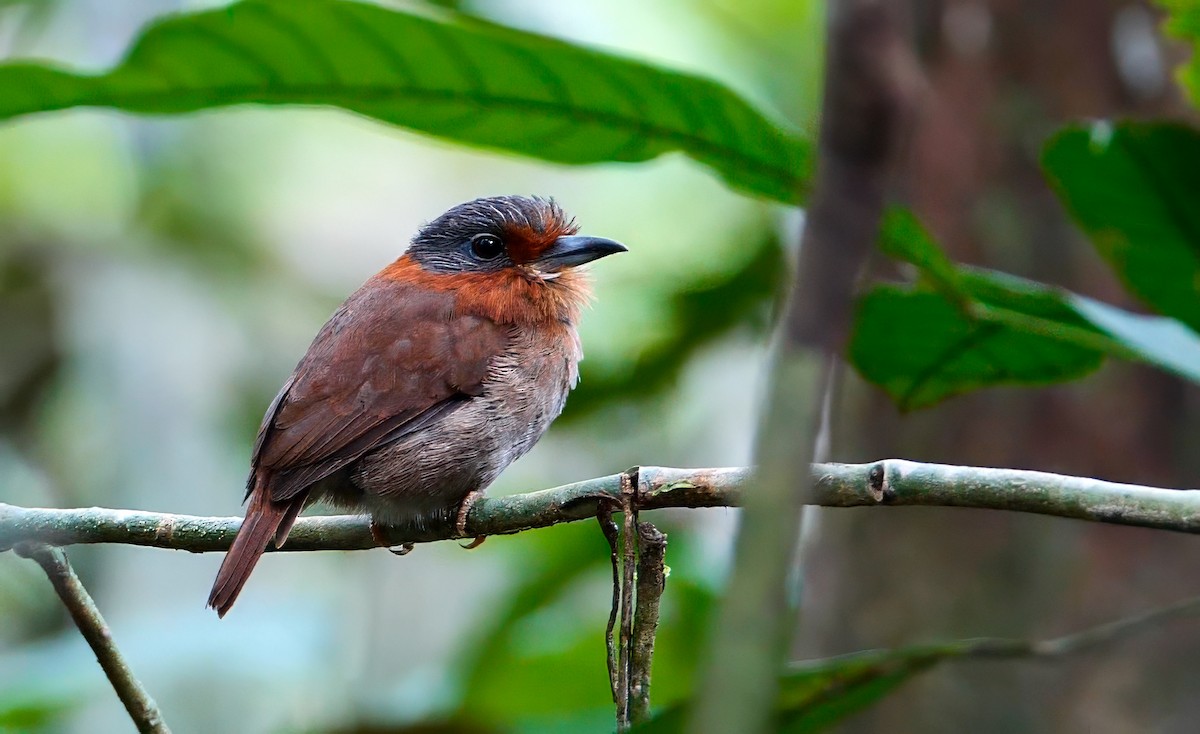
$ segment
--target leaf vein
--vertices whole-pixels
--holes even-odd
[[[273,5],[265,3],[247,3],[242,5],[243,13],[255,8],[267,23],[291,39],[300,50],[323,71],[325,79],[332,83],[342,84],[343,80],[333,62],[308,33],[290,18],[276,11]]]
[[[984,323],[980,325],[960,339],[948,346],[945,350],[914,378],[913,382],[897,402],[903,410],[912,408],[912,402],[922,389],[951,363],[965,355],[969,350],[985,342],[999,332],[1001,327],[995,324]]]
[[[277,69],[253,49],[233,40],[232,38],[200,25],[195,25],[190,27],[174,26],[163,26],[160,31],[166,32],[202,40],[210,46],[228,55],[237,57],[259,71],[270,86],[282,86],[284,81]],[[190,92],[201,87],[189,87]]]
[[[415,86],[416,78],[407,61],[376,28],[357,15],[357,3],[346,2],[333,4],[329,7],[338,9],[335,15],[342,23],[344,28],[364,41],[376,51],[399,77],[409,86]]]
[[[775,161],[762,160],[737,149],[692,133],[649,123],[604,110],[562,106],[534,99],[429,88],[365,85],[352,87],[350,95],[345,87],[330,88],[326,85],[294,84],[272,88],[257,86],[228,84],[215,86],[186,88],[180,92],[198,97],[196,108],[242,104],[324,104],[359,112],[358,103],[386,101],[401,98],[433,102],[469,102],[477,108],[513,109],[561,116],[574,123],[624,128],[649,138],[672,143],[687,151],[697,151],[734,164],[747,171],[797,191],[801,174]],[[109,99],[123,106],[144,108],[144,101],[161,99],[161,91],[112,94]],[[309,101],[297,103],[297,97],[307,97]]]
[[[426,35],[443,48],[447,56],[458,69],[464,80],[473,93],[480,96],[486,95],[488,91],[486,83],[478,67],[465,53],[462,46],[445,27],[435,24],[429,24],[422,27]]]

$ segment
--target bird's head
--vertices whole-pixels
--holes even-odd
[[[442,273],[496,273],[509,269],[538,280],[553,281],[569,269],[627,249],[619,243],[609,239],[577,235],[578,227],[553,200],[535,197],[501,196],[477,199],[454,207],[423,227],[413,241],[407,253],[427,271]]]
[[[587,281],[576,267],[628,248],[617,242],[603,238],[578,235],[574,221],[552,200],[535,197],[501,196],[481,198],[454,207],[421,228],[404,256],[381,275],[397,280],[405,280],[430,289],[455,291],[462,306],[500,322],[572,321],[588,294]]]

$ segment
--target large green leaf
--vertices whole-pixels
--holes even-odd
[[[731,186],[780,201],[795,202],[801,198],[810,167],[809,145],[786,132],[729,89],[713,81],[456,15],[400,12],[372,5],[334,0],[245,0],[229,7],[159,19],[143,30],[122,62],[106,73],[93,76],[30,62],[0,65],[0,120],[36,112],[83,106],[112,107],[139,113],[168,114],[239,104],[330,105],[446,139],[572,164],[608,161],[643,161],[678,150],[715,169]]]
[[[1078,378],[1097,368],[1106,356],[1116,356],[1157,366],[1200,383],[1200,337],[1173,319],[1134,314],[1075,294],[1002,273],[953,265],[910,214],[894,211],[885,219],[880,244],[885,253],[917,266],[922,278],[916,286],[878,286],[860,299],[848,357],[864,377],[884,388],[903,411],[929,406],[949,396],[996,385],[1041,385]]]
[[[1042,164],[1056,192],[1099,251],[1132,292],[1161,313],[1175,318],[1200,331],[1200,206],[1200,132],[1178,124],[1150,123],[1095,124],[1087,128],[1070,127],[1056,135],[1045,147]]]

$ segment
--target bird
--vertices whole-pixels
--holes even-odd
[[[628,249],[612,239],[579,235],[577,225],[552,198],[508,195],[480,198],[455,206],[421,227],[404,253],[349,296],[320,330],[266,411],[254,444],[244,502],[248,502],[245,517],[215,579],[207,604],[222,617],[229,611],[268,545],[282,546],[302,509],[317,501],[369,516],[377,542],[390,546],[382,529],[447,527],[452,520],[458,537],[464,537],[468,510],[503,470],[538,441],[561,411],[577,380],[582,349],[576,326],[590,295],[588,276],[579,266]]]

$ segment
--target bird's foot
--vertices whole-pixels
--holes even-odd
[[[467,537],[466,528],[467,520],[470,510],[478,500],[484,496],[483,490],[476,490],[469,493],[463,500],[458,509],[455,525],[455,531],[456,537],[463,538]],[[468,550],[476,548],[484,542],[487,536],[482,535],[478,535],[469,543],[460,547]]]
[[[379,546],[385,548],[390,552],[398,556],[406,555],[414,549],[414,544],[410,542],[404,542],[397,544],[393,542],[388,533],[388,526],[382,525],[373,518],[370,522],[370,531],[373,538]]]
[[[460,547],[464,549],[469,550],[476,548],[484,543],[488,537],[484,535],[480,535],[475,537],[472,541],[466,544],[460,544]]]

